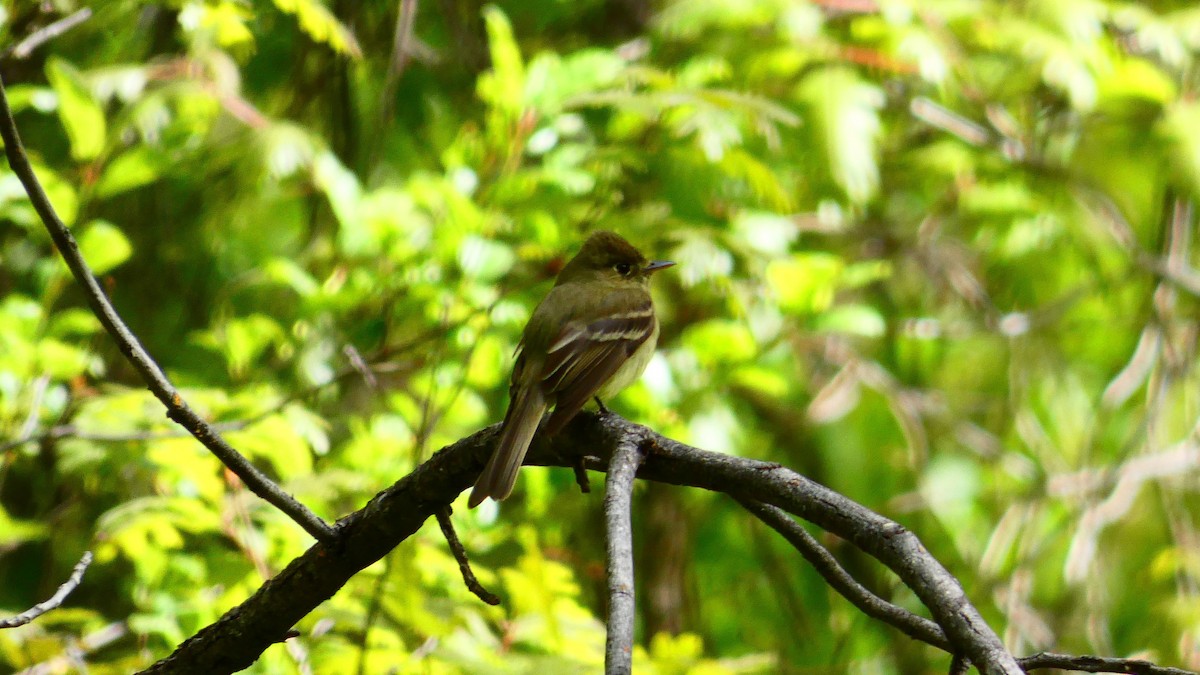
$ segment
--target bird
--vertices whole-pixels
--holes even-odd
[[[611,397],[638,379],[652,359],[660,331],[649,288],[651,275],[676,263],[668,260],[649,260],[622,236],[610,231],[597,231],[587,238],[576,255],[559,272],[555,284],[534,311],[523,332],[510,380],[508,408],[493,452],[473,488],[467,504],[473,508],[489,497],[499,502],[511,494],[518,471],[546,410],[554,409],[540,429],[543,435],[553,435],[562,429],[593,397],[604,411],[602,399]]]

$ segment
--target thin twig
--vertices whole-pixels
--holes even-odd
[[[393,38],[393,48],[385,83],[385,91],[390,94],[394,91],[395,85],[405,69],[411,57],[413,30],[418,7],[417,0],[400,0],[397,18]]]
[[[29,35],[4,53],[4,57],[10,56],[16,59],[25,59],[38,47],[79,25],[91,17],[93,10],[85,7],[63,18],[51,23]]]
[[[466,552],[453,527],[450,507],[447,506],[435,512],[436,519],[453,555],[457,561],[465,584],[469,590],[486,604],[497,606],[501,603],[500,598],[483,587],[477,579],[470,567]]]
[[[876,595],[856,581],[820,543],[785,512],[777,507],[740,497],[734,497],[743,507],[777,532],[796,548],[832,588],[848,600],[866,615],[890,624],[912,638],[935,646],[947,651],[953,651],[942,629],[934,622],[886,601]]]
[[[84,656],[108,646],[129,634],[128,626],[122,622],[114,622],[84,636],[69,646],[65,648],[64,653],[29,667],[21,671],[16,675],[53,675],[66,672],[84,672],[79,667],[79,663]]]
[[[344,345],[342,350],[354,371],[360,374],[363,380],[371,390],[375,390],[379,388],[378,380],[371,371],[370,367],[366,362],[359,351],[351,344],[348,343]]]
[[[415,38],[413,30],[418,7],[417,0],[397,0],[397,15],[393,33],[393,43],[387,71],[380,95],[380,115],[376,123],[380,129],[391,120],[395,103],[395,95],[400,78],[407,66],[410,59]]]
[[[128,432],[95,432],[83,431],[73,424],[64,424],[55,426],[40,432],[35,431],[12,440],[0,443],[0,452],[31,443],[38,443],[49,440],[57,440],[67,438],[102,443],[135,442],[187,437],[193,435],[185,429],[132,431]],[[211,428],[223,432],[240,430],[259,420],[255,419],[247,419],[213,424]]]
[[[623,675],[631,673],[634,637],[635,609],[632,528],[632,492],[637,470],[642,458],[637,445],[632,439],[624,439],[613,450],[608,468],[604,501],[606,527],[607,559],[606,573],[609,596],[607,612],[607,631],[605,665],[605,675]]]
[[[63,583],[49,599],[15,616],[0,621],[0,629],[12,628],[27,624],[44,614],[60,606],[69,594],[79,586],[86,570],[93,560],[93,555],[90,551],[86,551],[74,568],[67,581]]]
[[[218,432],[187,404],[159,366],[149,355],[115,310],[78,249],[78,245],[66,226],[58,216],[34,173],[20,139],[2,81],[0,81],[0,131],[11,168],[22,182],[32,204],[79,285],[83,288],[90,307],[127,359],[139,373],[151,391],[167,409],[167,417],[183,426],[245,483],[249,489],[293,519],[315,538],[322,540],[330,538],[334,532],[331,527],[263,474],[220,436]]]

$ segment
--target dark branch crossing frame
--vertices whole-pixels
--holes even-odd
[[[525,463],[612,471],[605,509],[609,525],[610,632],[606,661],[609,672],[629,672],[632,652],[632,577],[629,498],[634,477],[728,493],[790,540],[830,579],[839,578],[834,587],[909,635],[952,652],[954,671],[973,664],[981,673],[1013,675],[1035,668],[1169,675],[1188,673],[1137,660],[1041,653],[1018,661],[1009,653],[966,596],[959,582],[905,528],[782,466],[711,453],[676,442],[616,416],[583,413],[549,441],[536,441]],[[250,666],[269,646],[296,636],[293,626],[360,571],[384,556],[431,517],[441,515],[443,529],[470,585],[465,555],[456,544],[446,509],[476,479],[496,441],[498,426],[489,427],[448,447],[332,528],[262,474],[190,408],[113,308],[37,180],[21,144],[3,86],[0,81],[0,130],[8,160],[97,317],[167,411],[167,416],[184,427],[257,494],[293,519],[318,541],[248,599],[183,643],[172,655],[143,671],[149,673],[230,673]],[[863,596],[827,552],[797,533],[798,526],[785,512],[801,517],[845,539],[889,567],[931,609],[932,623],[876,598]],[[84,561],[52,601],[66,595],[85,565]]]

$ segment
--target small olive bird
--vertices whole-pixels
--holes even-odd
[[[670,261],[650,261],[625,239],[612,232],[600,231],[589,236],[578,253],[561,270],[555,284],[536,309],[525,328],[511,378],[508,408],[495,449],[469,497],[469,506],[473,508],[488,497],[501,501],[511,494],[518,471],[546,409],[554,408],[541,431],[551,435],[562,429],[592,397],[611,397],[636,380],[648,365],[658,340],[659,328],[648,286],[651,274],[675,264]]]

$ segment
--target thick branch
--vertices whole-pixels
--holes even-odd
[[[634,638],[635,608],[632,520],[632,498],[633,486],[641,456],[635,443],[625,440],[617,444],[613,451],[608,467],[604,504],[606,526],[608,605],[605,674],[625,675],[632,672],[632,658]]]
[[[963,652],[986,673],[1021,673],[1014,660],[1003,651],[998,639],[969,603],[958,583],[920,544],[913,534],[862,506],[781,466],[708,452],[681,444],[611,414],[600,417],[583,412],[561,433],[548,441],[536,440],[526,463],[570,467],[583,457],[601,471],[618,443],[631,443],[648,453],[638,475],[642,478],[699,487],[774,504],[807,519],[862,548],[892,568],[925,602],[957,651]],[[242,604],[180,646],[175,653],[147,672],[214,673],[231,672],[249,666],[267,647],[283,638],[289,629],[355,575],[419,529],[424,520],[449,503],[475,480],[493,446],[497,429],[493,425],[438,452],[430,460],[373,499],[367,506],[339,522],[334,539],[316,544]]]
[[[860,505],[781,466],[708,452],[681,444],[611,414],[600,417],[585,412],[551,441],[535,440],[526,463],[572,468],[582,457],[601,471],[619,443],[630,443],[647,453],[638,474],[641,478],[708,489],[772,504],[802,516],[880,559],[913,588],[935,616],[957,652],[963,652],[986,673],[1022,671],[1010,656],[996,657],[990,650],[995,636],[969,604],[957,582],[932,558],[912,533]],[[473,483],[493,448],[500,425],[494,425],[444,448],[410,474],[376,496],[364,508],[339,521],[333,540],[317,543],[244,602],[181,645],[174,654],[145,671],[155,673],[228,673],[250,666],[267,647],[286,638],[291,627],[327,599],[360,570],[377,561]],[[1184,671],[1158,670],[1154,675],[1180,675]],[[1096,657],[1067,657],[1081,664]],[[963,631],[980,631],[969,639],[962,638]],[[977,660],[976,653],[989,660]]]
[[[84,291],[91,309],[114,340],[122,353],[142,377],[151,391],[167,408],[167,417],[181,425],[204,445],[254,493],[281,510],[318,540],[332,536],[332,530],[326,523],[259,471],[243,456],[233,448],[189,406],[118,314],[80,253],[75,239],[55,211],[34,173],[19,137],[2,81],[0,81],[0,132],[11,168],[21,181],[31,202],[71,272]]]
[[[291,627],[341,588],[355,574],[380,559],[401,542],[416,532],[432,514],[450,504],[478,476],[494,443],[499,424],[491,426],[444,449],[389,488],[377,495],[362,509],[337,522],[333,539],[318,542],[265,584],[254,595],[182,644],[172,655],[148,668],[145,673],[190,673],[210,675],[235,672],[251,665],[267,647],[284,639]]]

